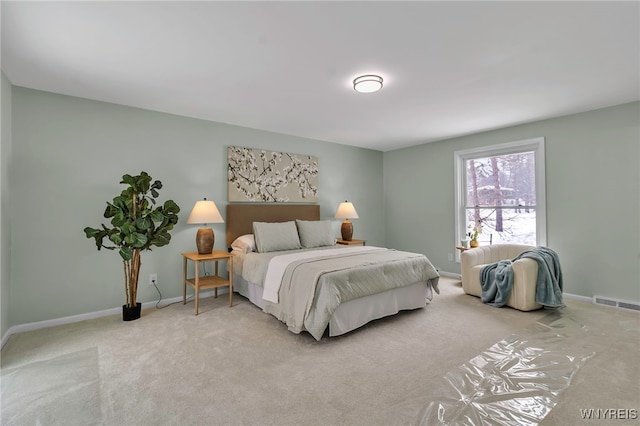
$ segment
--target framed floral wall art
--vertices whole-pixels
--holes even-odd
[[[228,202],[278,202],[315,203],[318,199],[318,159],[313,156],[268,151],[234,146],[228,148]]]

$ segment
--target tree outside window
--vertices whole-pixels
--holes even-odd
[[[470,231],[480,228],[481,232],[478,239],[483,244],[510,243],[540,245],[545,244],[545,230],[544,203],[540,203],[540,196],[544,201],[544,140],[540,138],[534,140],[510,143],[465,151],[456,152],[456,188],[458,192],[456,197],[458,214],[456,228],[461,238]]]

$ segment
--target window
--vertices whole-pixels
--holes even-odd
[[[510,243],[536,245],[546,245],[545,175],[544,168],[544,138],[533,139],[455,152],[456,186],[456,232],[458,241],[465,238],[466,233],[477,227],[481,230],[478,239],[481,245],[487,244]]]

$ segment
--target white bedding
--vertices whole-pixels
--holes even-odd
[[[272,314],[287,324],[290,330],[297,333],[305,329],[319,340],[328,324],[330,335],[342,334],[380,317],[395,314],[400,310],[424,307],[437,289],[438,274],[425,256],[414,253],[399,252],[377,247],[355,247],[337,248],[333,246],[315,250],[301,250],[267,253],[248,253],[234,252],[234,288],[266,312]],[[276,291],[278,303],[263,299],[267,284],[274,275],[278,287],[284,274],[290,279],[295,278],[286,285],[289,290]],[[382,261],[387,251],[392,260]],[[337,254],[335,262],[338,266],[333,267],[334,261],[328,258]],[[312,286],[303,290],[298,286]],[[315,279],[306,279],[311,273]],[[307,266],[311,272],[305,274]],[[304,266],[308,260],[312,264]]]
[[[336,248],[321,250],[308,250],[280,255],[271,258],[268,263],[264,283],[263,299],[275,303],[279,302],[278,292],[279,293],[283,277],[287,268],[293,263],[300,260],[307,260],[314,259],[326,256],[333,256],[382,250],[380,248],[368,246],[370,247],[350,247]]]

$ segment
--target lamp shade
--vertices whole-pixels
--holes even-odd
[[[340,203],[335,218],[344,219],[352,219],[359,218],[354,206],[351,202],[347,201]]]
[[[188,218],[186,224],[191,224],[223,223],[224,221],[220,214],[219,210],[213,201],[205,200],[197,201]]]

